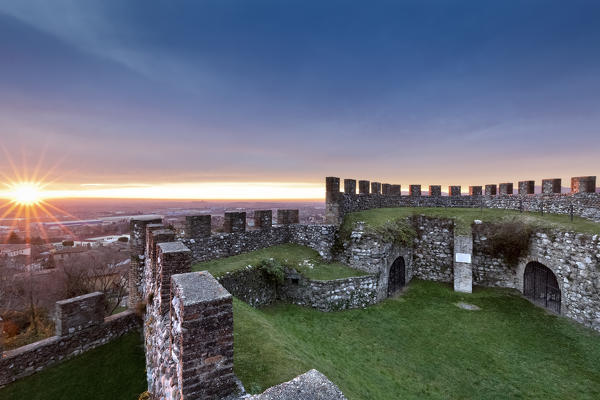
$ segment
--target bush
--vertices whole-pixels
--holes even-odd
[[[535,224],[516,219],[512,219],[504,221],[482,224],[482,232],[487,238],[486,250],[492,256],[498,258],[503,258],[506,263],[510,266],[516,266],[520,258],[526,255],[529,251],[531,237],[540,228]]]
[[[263,260],[256,265],[265,275],[267,279],[277,284],[281,284],[284,282],[285,274],[285,266],[278,261],[272,258]]]

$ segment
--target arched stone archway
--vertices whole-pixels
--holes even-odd
[[[534,303],[560,314],[561,310],[561,291],[556,276],[550,269],[540,262],[534,261],[530,261],[525,268],[523,278],[523,294]]]
[[[401,289],[405,284],[406,269],[404,257],[400,256],[395,259],[389,270],[388,281],[388,292],[387,290],[388,297],[393,295]]]

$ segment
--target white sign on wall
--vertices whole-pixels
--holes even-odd
[[[469,253],[456,253],[455,256],[455,260],[456,262],[467,263],[471,264],[471,254]]]

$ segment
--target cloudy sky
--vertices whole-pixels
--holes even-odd
[[[0,169],[10,177],[39,165],[53,188],[91,190],[101,188],[127,190],[175,186],[192,197],[239,182],[291,184],[302,190],[321,187],[326,175],[386,181],[403,184],[475,184],[584,175],[600,175],[600,1],[430,1],[218,0],[170,1],[0,0],[0,129],[1,139]]]

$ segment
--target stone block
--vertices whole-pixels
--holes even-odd
[[[370,192],[370,181],[364,180],[359,180],[358,184],[359,190],[359,194],[369,194]]]
[[[246,212],[229,211],[231,212],[225,212],[224,216],[224,220],[223,231],[227,233],[238,233],[246,231]]]
[[[171,277],[176,274],[187,273],[191,271],[192,253],[182,242],[167,242],[157,244],[157,284],[159,296],[161,315],[169,311],[170,291]]]
[[[387,183],[383,183],[385,184],[382,184],[382,194],[385,195],[390,195],[390,193],[391,185]]]
[[[379,182],[371,182],[371,193],[374,194],[381,194],[381,183]]]
[[[92,293],[56,302],[56,336],[64,336],[100,325],[104,322],[105,311],[104,308],[105,297],[103,293],[99,292]]]
[[[390,195],[395,196],[400,196],[401,194],[401,185],[391,185],[390,190]]]
[[[571,178],[571,193],[595,193],[596,189],[596,176],[584,176],[580,177],[575,177]]]
[[[461,186],[449,186],[448,189],[448,195],[453,197],[457,196],[461,196]]]
[[[356,180],[354,179],[344,179],[344,193],[349,194],[356,194]]]
[[[170,336],[172,358],[175,363],[175,373],[179,398],[192,399],[222,399],[234,394],[237,390],[236,378],[233,372],[233,318],[232,295],[222,287],[210,273],[204,271],[176,275],[171,277],[171,291],[170,314],[172,326]]]
[[[552,179],[543,179],[542,182],[542,193],[545,194],[554,194],[561,193],[561,179],[559,178],[554,178]]]
[[[518,193],[521,195],[525,195],[534,194],[535,192],[535,181],[531,180],[527,180],[529,181],[519,181],[518,184]]]
[[[338,177],[326,177],[326,192],[329,193],[339,193],[340,191],[340,178]]]
[[[193,239],[197,239],[206,238],[211,236],[211,215],[191,215],[186,217],[185,234],[186,238]]]
[[[496,196],[497,194],[497,185],[493,184],[489,184],[485,185],[485,195],[488,196]]]
[[[277,209],[277,223],[281,225],[298,224],[299,222],[299,209]]]
[[[421,185],[409,185],[409,196],[418,197],[422,196],[421,195]]]
[[[482,186],[469,186],[469,195],[472,196],[482,196],[483,192],[482,191]]]
[[[499,186],[499,194],[502,195],[512,195],[513,193],[513,183],[500,183]]]
[[[255,228],[260,229],[268,229],[272,227],[272,210],[254,210],[254,224]]]
[[[441,185],[430,185],[429,188],[429,196],[436,197],[440,197],[442,194],[441,189]]]

